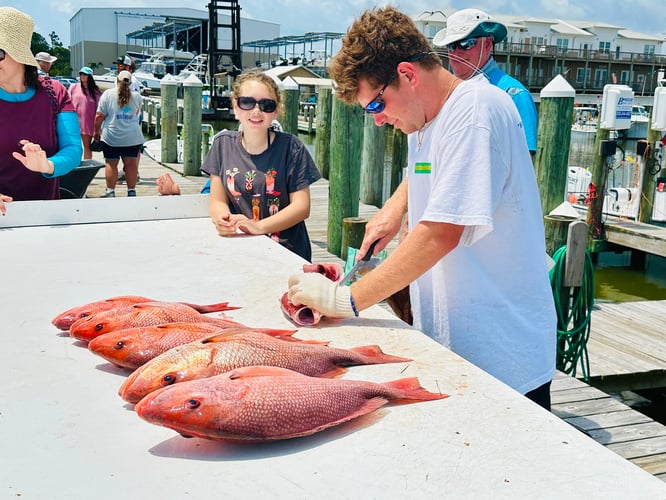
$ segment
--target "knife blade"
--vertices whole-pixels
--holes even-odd
[[[349,272],[345,274],[339,282],[339,286],[344,286],[350,278],[352,278],[362,265],[368,261],[369,261],[373,254],[375,246],[379,243],[380,239],[376,239],[370,246],[367,252],[352,268]]]

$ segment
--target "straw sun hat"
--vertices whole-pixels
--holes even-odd
[[[30,49],[34,23],[31,17],[14,8],[13,7],[0,7],[0,48],[8,54],[16,61],[21,64],[39,67]]]
[[[507,29],[505,25],[495,20],[489,14],[477,9],[463,9],[449,16],[447,20],[447,28],[440,30],[433,39],[433,45],[437,47],[444,47],[452,43],[465,39],[479,37],[493,37],[493,43],[498,43],[504,40],[507,35]]]

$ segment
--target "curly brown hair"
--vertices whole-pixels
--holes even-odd
[[[370,85],[379,87],[391,81],[395,75],[397,65],[404,60],[417,61],[428,70],[442,64],[441,60],[433,50],[427,38],[418,29],[409,16],[389,6],[385,8],[375,8],[367,10],[356,19],[343,38],[341,50],[334,56],[328,69],[329,74],[336,84],[335,95],[344,102],[348,104],[356,103],[359,79],[364,78]]]

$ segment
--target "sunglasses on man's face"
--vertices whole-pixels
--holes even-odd
[[[6,52],[2,49],[0,49],[0,61],[3,61],[5,58]]]
[[[381,89],[374,99],[367,104],[364,109],[365,112],[371,114],[376,114],[380,113],[384,110],[385,106],[383,95],[387,87],[392,83],[395,78],[395,74]]]
[[[382,112],[385,108],[385,103],[383,97],[383,95],[386,89],[393,81],[397,76],[396,72],[391,78],[382,88],[374,99],[367,104],[364,109],[365,112],[371,114],[377,114]],[[404,59],[403,62],[415,62],[430,54],[435,54],[434,52],[426,51],[414,54]]]
[[[243,110],[252,110],[258,104],[260,111],[268,113],[272,113],[276,110],[277,104],[275,100],[271,99],[261,99],[257,100],[253,97],[241,96],[237,98],[238,107]]]
[[[452,43],[447,46],[449,51],[453,51],[457,49],[464,51],[467,51],[471,49],[476,46],[478,42],[478,38],[469,38]]]

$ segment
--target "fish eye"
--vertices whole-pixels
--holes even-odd
[[[83,318],[89,316],[89,314],[85,312],[84,312],[80,314],[79,317],[79,318]]]
[[[172,373],[165,375],[162,379],[162,384],[163,386],[167,386],[172,384],[176,382],[176,376]]]
[[[195,409],[199,407],[200,405],[200,401],[196,399],[189,399],[186,404],[189,409]]]
[[[104,328],[104,324],[103,323],[99,323],[95,325],[95,329],[96,331],[100,331]]]
[[[123,349],[124,347],[124,343],[123,341],[119,341],[115,344],[114,348],[117,350]]]

